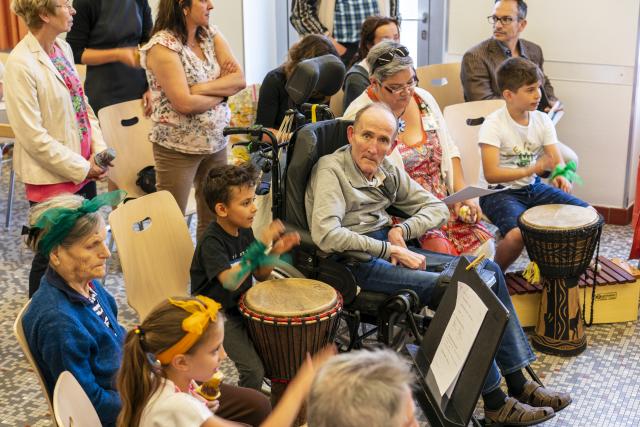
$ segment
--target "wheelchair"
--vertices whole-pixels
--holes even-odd
[[[329,154],[347,143],[347,128],[353,122],[336,120],[327,105],[319,104],[308,104],[311,98],[332,96],[341,88],[345,72],[344,66],[338,58],[332,55],[326,55],[300,62],[288,80],[286,86],[293,108],[286,113],[285,120],[287,128],[275,134],[270,130],[258,125],[244,128],[225,128],[224,135],[240,134],[249,135],[248,149],[254,158],[256,154],[262,159],[259,165],[265,175],[270,174],[270,187],[272,206],[272,218],[282,220],[290,230],[296,230],[301,236],[301,245],[292,252],[292,266],[276,267],[274,273],[275,277],[304,277],[321,281],[331,285],[342,294],[344,305],[342,316],[347,325],[349,340],[340,348],[346,351],[362,347],[364,340],[375,334],[378,342],[398,350],[403,347],[405,338],[410,335],[419,344],[427,322],[419,313],[419,299],[413,291],[409,290],[388,294],[360,290],[348,266],[358,262],[366,262],[372,258],[367,254],[354,252],[339,254],[326,254],[319,250],[312,241],[307,224],[304,200],[306,185],[313,167],[322,155]],[[374,327],[359,333],[363,323]]]
[[[275,274],[280,277],[304,277],[321,281],[330,285],[342,294],[344,304],[342,316],[347,325],[349,340],[342,349],[347,351],[362,347],[364,340],[375,335],[378,342],[397,350],[403,347],[406,339],[410,334],[418,344],[426,328],[427,318],[419,313],[420,307],[417,295],[412,290],[404,290],[390,294],[360,290],[355,278],[348,267],[354,263],[370,261],[371,255],[358,252],[350,252],[339,254],[328,254],[323,252],[313,243],[308,228],[304,201],[306,186],[313,167],[320,157],[333,152],[340,147],[347,144],[347,129],[353,122],[333,119],[305,125],[295,131],[288,144],[279,144],[274,134],[269,130],[260,126],[245,128],[226,128],[224,134],[249,134],[252,138],[251,145],[258,145],[272,163],[272,216],[283,221],[289,230],[296,230],[301,236],[301,245],[292,252],[292,267],[276,267]],[[363,332],[359,332],[363,323],[374,326]],[[270,143],[263,142],[266,136]]]

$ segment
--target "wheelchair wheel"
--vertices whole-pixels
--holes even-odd
[[[275,267],[274,268],[270,276],[270,279],[275,279],[296,278],[305,278],[306,276],[297,269],[289,264],[283,263]]]

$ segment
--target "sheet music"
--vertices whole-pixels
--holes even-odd
[[[456,304],[430,366],[430,370],[434,377],[441,397],[445,395],[451,397],[459,376],[477,336],[488,309],[481,299],[469,286],[462,282],[458,282]]]
[[[442,200],[445,204],[449,205],[478,197],[484,196],[490,194],[492,194],[506,190],[510,188],[509,186],[499,189],[491,189],[483,188],[475,186],[467,186],[461,190],[447,197]]]

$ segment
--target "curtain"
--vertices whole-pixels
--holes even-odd
[[[0,49],[5,50],[10,50],[16,45],[27,32],[27,28],[23,21],[10,11],[10,6],[11,0],[0,0]]]

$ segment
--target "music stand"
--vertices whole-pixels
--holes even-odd
[[[421,345],[417,351],[409,351],[418,372],[418,382],[421,388],[414,393],[431,426],[440,427],[467,426],[471,419],[483,385],[510,316],[507,310],[481,278],[475,268],[465,270],[471,262],[465,257],[461,257],[448,288],[426,332]],[[456,305],[459,281],[468,285],[478,296],[488,309],[449,399],[445,396],[441,398],[436,382],[430,367]]]

